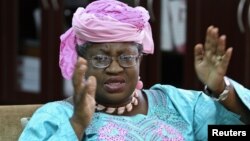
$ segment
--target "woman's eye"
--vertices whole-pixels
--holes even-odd
[[[133,60],[134,56],[130,55],[121,55],[120,58],[121,60],[126,61]]]
[[[109,60],[109,57],[107,56],[101,55],[97,55],[93,57],[94,60],[99,61],[105,61]]]

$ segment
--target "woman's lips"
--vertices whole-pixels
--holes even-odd
[[[120,92],[124,90],[126,83],[125,85],[125,80],[121,78],[110,78],[112,79],[108,79],[107,82],[106,80],[104,84],[104,88],[107,92],[111,93],[115,93]]]

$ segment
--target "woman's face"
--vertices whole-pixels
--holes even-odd
[[[139,57],[138,47],[132,43],[96,43],[91,45],[87,48],[86,57],[88,61],[88,69],[86,73],[87,77],[92,75],[96,77],[97,81],[96,99],[98,103],[112,106],[113,105],[122,105],[127,102],[131,95],[135,89],[138,80],[139,74],[139,70],[141,57]]]

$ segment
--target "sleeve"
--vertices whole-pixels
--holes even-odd
[[[62,106],[63,105],[53,104],[48,104],[38,109],[33,115],[28,123],[25,127],[19,138],[19,141],[25,141],[29,140],[36,141],[56,141],[60,140],[61,141],[77,141],[78,139],[71,125],[69,120],[70,114],[62,108],[58,106]]]
[[[241,100],[246,107],[250,110],[250,90],[246,88],[240,84],[235,81],[231,79],[230,80],[230,81],[238,95]]]
[[[195,107],[194,117],[194,125],[195,133],[197,140],[206,140],[207,137],[208,125],[214,125],[212,124],[223,125],[230,125],[228,124],[234,125],[238,125],[245,124],[240,121],[240,116],[227,110],[225,107],[218,102],[213,100],[209,97],[202,93],[201,93]],[[250,108],[250,90],[244,87],[238,83],[231,79],[230,80],[230,81],[241,100],[245,105],[249,110]]]

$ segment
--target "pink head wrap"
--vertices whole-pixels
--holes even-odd
[[[143,52],[147,54],[153,54],[154,50],[154,43],[153,43],[151,27],[148,21],[149,19],[149,15],[145,8],[139,6],[134,8],[128,6],[128,5],[116,0],[99,0],[93,2],[88,5],[85,9],[81,7],[77,9],[73,16],[72,23],[72,27],[65,32],[65,33],[61,35],[60,53],[59,64],[63,77],[67,79],[71,79],[74,71],[77,58],[76,45],[83,45],[86,41],[95,42],[135,42],[143,45]]]

